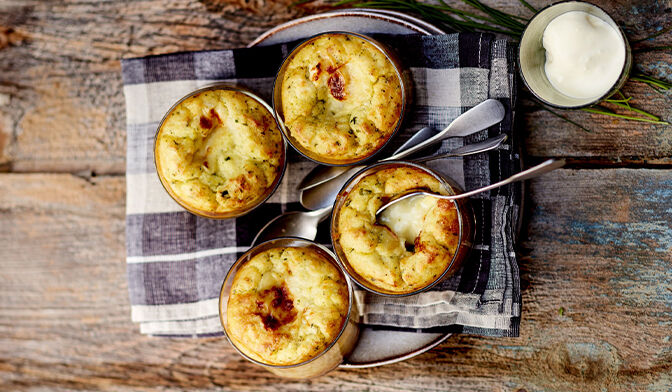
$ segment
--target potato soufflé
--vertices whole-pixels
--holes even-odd
[[[166,117],[158,133],[156,143],[156,165],[164,185],[176,200],[189,210],[214,215],[246,210],[259,203],[268,192],[282,171],[284,159],[284,147],[281,134],[270,112],[252,97],[242,92],[222,89],[201,91],[179,103]]]
[[[361,278],[375,287],[394,294],[408,293],[424,288],[437,280],[450,265],[458,245],[460,226],[457,211],[452,201],[426,196],[402,201],[389,208],[389,217],[381,216],[378,222],[375,214],[379,207],[392,198],[409,190],[425,190],[433,193],[448,194],[444,186],[432,175],[418,168],[400,166],[376,171],[362,178],[347,195],[337,214],[336,228],[333,239],[340,247],[348,263]]]
[[[329,162],[361,160],[371,155],[384,145],[393,134],[402,115],[403,99],[400,77],[394,65],[382,51],[372,44],[355,35],[333,33],[319,36],[298,49],[288,61],[282,82],[281,99],[285,125],[291,138],[303,148],[311,153],[316,160]]]
[[[227,306],[228,336],[241,351],[251,358],[265,364],[274,365],[290,365],[302,363],[322,353],[338,336],[348,316],[349,306],[349,295],[347,283],[338,269],[321,254],[311,248],[291,247],[278,247],[261,252],[243,264],[234,277]]]

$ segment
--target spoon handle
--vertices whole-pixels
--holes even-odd
[[[438,142],[449,136],[466,136],[487,128],[500,122],[504,119],[506,113],[503,105],[498,101],[494,99],[489,99],[464,112],[454,120],[443,130],[434,136],[422,142],[382,160],[381,161],[395,160],[402,159],[428,146]]]
[[[436,132],[432,129],[427,127],[419,130],[389,157],[380,161],[402,159],[417,152],[450,136],[465,136],[489,127],[502,121],[505,115],[505,108],[498,100],[488,99],[463,113],[452,121],[450,125],[440,132]],[[302,191],[322,184],[346,172],[349,167],[331,167],[317,166],[303,178],[297,188]]]
[[[412,160],[415,162],[421,163],[449,157],[457,157],[475,154],[489,151],[497,148],[508,139],[506,133],[498,136],[490,138],[480,142],[468,145],[455,149],[449,152],[437,155],[424,157]]]
[[[425,195],[446,200],[453,200],[465,198],[490,190],[515,182],[533,178],[556,169],[565,165],[565,161],[561,159],[559,160],[550,159],[548,160],[499,182],[467,192],[454,195],[443,195],[435,194],[424,191],[411,191],[396,198],[383,205],[376,211],[375,216],[379,215],[391,206],[405,199],[419,195]]]
[[[460,199],[468,197],[506,185],[515,182],[533,178],[554,170],[563,166],[566,162],[562,159],[558,160],[550,159],[540,164],[518,173],[506,179],[490,185],[460,194],[445,196],[438,196],[443,199],[450,200]]]
[[[436,131],[432,128],[428,127],[424,127],[417,131],[405,142],[396,150],[394,151],[393,155],[397,154],[426,140],[436,135],[440,131]]]

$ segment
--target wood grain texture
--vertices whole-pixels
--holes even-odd
[[[62,174],[0,174],[0,391],[85,390],[134,391],[165,390],[339,391],[360,390],[383,391],[668,391],[672,382],[672,191],[672,170],[626,169],[560,170],[530,183],[525,240],[519,245],[524,304],[520,338],[501,339],[457,335],[429,353],[403,363],[366,370],[341,370],[314,380],[299,382],[281,380],[241,359],[224,339],[167,339],[142,336],[130,318],[124,258],[124,177],[99,175],[124,172],[125,148],[124,100],[121,93],[120,58],[179,51],[241,47],[265,30],[291,18],[321,9],[321,2],[301,9],[287,7],[292,0],[212,0],[66,1],[8,0],[0,1],[0,171],[66,173]],[[646,125],[576,112],[567,114],[595,131],[587,134],[522,99],[519,118],[527,155],[534,159],[550,156],[568,157],[577,164],[669,166],[672,162],[672,127]],[[672,7],[668,1],[596,0],[637,40],[671,23]],[[628,83],[623,91],[634,97],[633,104],[672,120],[670,92],[660,94],[641,84]],[[671,52],[646,52],[634,56],[640,69],[670,80]],[[488,3],[512,13],[530,15],[516,0],[493,0]],[[634,46],[671,45],[672,33]],[[532,1],[539,8],[551,1]]]
[[[0,5],[0,31],[11,32],[0,43],[7,41],[0,57],[0,136],[0,164],[11,171],[37,171],[123,173],[125,156],[125,114],[120,68],[120,58],[189,50],[221,49],[242,46],[270,27],[301,14],[303,9],[288,8],[289,1],[262,2],[258,1],[169,1],[149,0],[128,2],[106,1],[73,1],[59,2],[29,1],[3,1]]]
[[[560,170],[532,182],[529,188],[527,238],[521,242],[520,262],[524,304],[520,338],[485,338],[461,335],[452,337],[435,350],[403,363],[365,370],[340,370],[320,378],[303,382],[283,381],[241,359],[224,339],[167,339],[142,336],[130,320],[124,261],[124,179],[120,177],[95,177],[89,181],[67,174],[0,174],[0,336],[0,390],[79,390],[144,391],[156,389],[286,391],[445,391],[667,391],[672,383],[672,230],[668,222],[672,221],[672,170],[612,169],[608,170]]]
[[[68,0],[64,1],[6,0],[0,3],[0,171],[31,172],[68,172],[123,173],[125,156],[125,116],[120,69],[120,58],[187,50],[223,49],[243,46],[267,29],[297,16],[322,9],[320,1],[301,8],[289,7],[293,0],[270,1],[260,0],[142,0],[129,2]],[[568,113],[569,117],[586,125],[595,132],[587,133],[558,119],[549,113],[530,106],[529,102],[523,105],[520,124],[525,135],[527,152],[533,156],[560,156],[586,161],[672,164],[672,126],[647,125],[582,113]],[[621,22],[633,38],[641,38],[670,23],[672,9],[669,2],[642,0],[625,1],[595,0]],[[634,97],[633,104],[660,115],[668,120],[672,119],[671,91],[660,94],[641,84],[629,83],[624,91]],[[638,68],[670,80],[671,52],[647,52],[635,55]],[[530,16],[530,12],[515,0],[491,0],[490,4],[512,13]],[[669,45],[672,41],[672,33],[636,46]],[[531,1],[538,8],[551,2]],[[456,7],[466,7],[461,2],[451,1]]]

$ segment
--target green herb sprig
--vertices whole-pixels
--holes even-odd
[[[519,38],[524,30],[527,19],[500,11],[486,5],[477,0],[460,0],[478,10],[483,12],[486,16],[458,9],[449,5],[443,0],[438,0],[438,4],[426,3],[415,0],[340,0],[333,3],[334,7],[348,6],[358,8],[373,8],[393,10],[415,14],[435,24],[442,29],[461,32],[484,31],[503,34],[515,38]]]
[[[519,41],[529,19],[501,11],[487,5],[478,0],[459,0],[463,3],[473,8],[474,12],[466,11],[450,6],[443,0],[439,0],[435,3],[424,2],[417,0],[339,0],[329,4],[335,7],[348,6],[358,8],[372,8],[394,10],[414,14],[430,22],[447,31],[464,32],[482,31],[502,34]],[[669,125],[669,122],[663,120],[657,116],[630,105],[631,97],[626,97],[619,91],[611,97],[598,104],[580,110],[591,113],[610,116],[623,119],[649,123]],[[638,72],[630,76],[629,81],[645,83],[657,91],[661,92],[672,88],[672,83]],[[540,107],[556,116],[585,130],[590,131],[579,124],[539,103]],[[672,26],[660,30],[647,37],[631,42],[635,44],[660,36],[670,30]],[[652,46],[634,49],[634,52],[661,50],[669,50],[671,46]],[[524,0],[518,0],[524,7],[536,13],[536,9]],[[629,114],[617,113],[603,104],[612,105]],[[316,0],[300,0],[295,5],[308,3]]]

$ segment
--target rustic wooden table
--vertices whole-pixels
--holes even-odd
[[[125,113],[119,59],[150,54],[243,46],[265,30],[312,9],[287,8],[292,1],[236,0],[49,1],[1,0],[0,13],[0,390],[254,390],[259,391],[326,390],[581,391],[626,390],[670,391],[672,379],[672,126],[648,125],[583,113],[569,113],[570,117],[594,130],[589,134],[522,100],[519,131],[524,135],[527,162],[534,162],[546,157],[567,157],[571,166],[529,183],[524,237],[519,246],[524,305],[520,338],[453,337],[428,353],[402,363],[364,370],[340,370],[306,383],[281,380],[241,359],[224,339],[165,339],[142,336],[131,322],[125,271],[124,222]],[[672,22],[672,4],[668,1],[595,0],[624,25],[631,39],[641,38]],[[635,104],[672,121],[671,90],[660,94],[644,84],[629,82],[624,89]],[[635,52],[636,68],[670,80],[671,51]],[[516,0],[491,0],[490,4],[523,15],[530,15]],[[670,32],[635,47],[672,44]],[[545,0],[529,0],[538,8]]]

